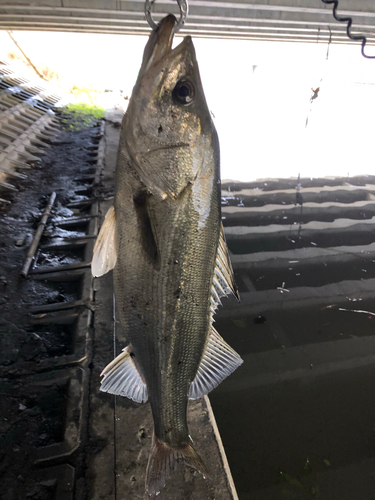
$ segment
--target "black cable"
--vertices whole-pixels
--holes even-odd
[[[365,36],[361,35],[353,35],[350,33],[350,29],[354,20],[350,17],[342,17],[337,15],[338,0],[320,0],[326,4],[334,4],[333,11],[333,15],[336,21],[343,22],[347,23],[347,30],[346,28],[348,38],[354,41],[361,41],[362,45],[361,50],[363,57],[370,59],[375,59],[375,56],[369,56],[364,53],[364,49],[367,41]]]

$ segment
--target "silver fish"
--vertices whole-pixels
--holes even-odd
[[[241,358],[220,336],[213,327],[213,316],[222,296],[232,293],[239,299],[222,227],[220,207],[220,176],[218,139],[204,95],[192,40],[188,36],[172,51],[173,32],[176,20],[171,14],[162,20],[146,45],[142,64],[122,126],[117,162],[115,203],[107,214],[95,246],[92,267],[93,276],[100,276],[113,269],[115,295],[120,317],[129,345],[104,369],[101,390],[130,398],[138,402],[150,401],[154,422],[154,434],[146,475],[146,490],[153,498],[164,485],[177,460],[181,460],[206,475],[206,467],[194,448],[187,426],[187,400],[203,397],[242,363]]]

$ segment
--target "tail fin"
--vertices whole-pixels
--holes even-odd
[[[154,435],[146,473],[146,491],[152,499],[156,497],[160,491],[165,485],[167,480],[170,476],[178,462],[182,461],[202,474],[204,478],[208,476],[208,472],[201,458],[194,448],[191,440],[189,444],[179,448],[174,448],[163,442]]]

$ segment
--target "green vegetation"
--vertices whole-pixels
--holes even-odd
[[[105,116],[105,110],[98,106],[86,103],[73,103],[61,108],[61,119],[64,130],[78,130],[82,128],[92,126],[94,122],[95,122],[101,119]]]
[[[72,112],[84,116],[90,116],[94,117],[94,119],[98,120],[104,117],[105,113],[104,109],[98,106],[85,103],[76,103],[68,105],[64,108],[65,112],[72,113]]]
[[[80,86],[74,84],[69,90],[69,92],[72,96],[72,102],[79,103],[85,103],[89,105],[95,106],[98,98],[100,97],[101,93],[100,91],[92,87]]]
[[[91,87],[74,85],[69,89],[70,99],[71,103],[60,109],[63,128],[67,130],[79,130],[79,129],[92,126],[95,122],[105,117],[105,110],[100,106],[97,103],[102,93],[98,90]]]

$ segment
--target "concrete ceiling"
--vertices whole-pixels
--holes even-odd
[[[351,43],[346,34],[346,24],[337,22],[332,16],[332,5],[326,5],[320,0],[258,0],[253,3],[242,0],[227,1],[221,0],[189,0],[189,14],[185,28],[179,35],[191,34],[197,37],[203,37],[310,42],[327,42],[331,31],[333,43]],[[144,0],[44,0],[40,1],[12,0],[0,0],[0,30],[13,30],[62,31],[98,33],[135,34],[148,34],[150,29],[144,18]],[[353,17],[352,33],[366,35],[369,45],[375,44],[375,2],[367,0],[340,0],[338,13],[342,16],[349,16]],[[178,7],[174,0],[157,0],[154,6],[154,18],[157,22],[164,14],[170,12],[178,14]]]

